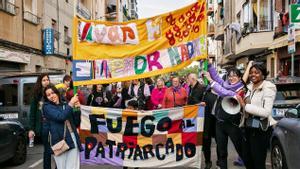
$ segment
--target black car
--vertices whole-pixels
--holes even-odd
[[[272,169],[296,169],[300,168],[300,160],[299,162],[300,153],[300,104],[294,108],[292,108],[288,109],[285,113],[285,117],[281,119],[275,127],[271,138],[271,157]]]
[[[2,117],[0,117],[0,163],[4,162],[5,161],[9,161],[10,164],[16,165],[23,164],[26,160],[27,151],[26,136],[26,131],[21,123],[17,121],[13,121],[7,120]]]

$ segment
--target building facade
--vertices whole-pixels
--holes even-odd
[[[94,19],[110,21],[125,21],[138,18],[137,13],[137,4],[136,0],[79,0],[75,1],[71,0],[0,0],[0,76],[7,75],[12,72],[42,72],[57,71],[69,74],[71,70],[72,42],[72,24],[75,11],[77,17],[85,19]]]
[[[278,75],[291,76],[291,54],[288,54],[288,47],[287,36],[289,21],[289,4],[300,3],[295,0],[208,0],[208,16],[211,17],[212,22],[209,22],[208,29],[208,35],[213,43],[218,43],[212,45],[214,49],[222,48],[222,52],[216,52],[215,56],[219,66],[234,65],[240,68],[245,68],[249,60],[254,60],[266,64],[268,71],[270,72],[269,77],[277,77]],[[296,44],[296,49],[294,63],[294,68],[295,76],[300,76],[300,55],[299,44]],[[296,41],[300,41],[300,34],[297,30],[300,26],[298,25],[296,29]]]

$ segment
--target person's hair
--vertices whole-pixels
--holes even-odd
[[[151,85],[153,84],[153,82],[152,78],[146,78],[145,80],[146,84]]]
[[[135,100],[130,100],[129,102],[128,100],[127,107],[129,106],[131,106],[135,109],[138,109],[138,102]]]
[[[96,93],[97,91],[97,85],[93,85],[92,88],[92,93]],[[102,88],[101,91],[103,91],[104,87],[102,84]],[[98,85],[100,85],[99,83]]]
[[[250,69],[250,71],[253,67],[254,68],[258,70],[262,73],[264,81],[266,79],[269,73],[266,68],[263,64],[255,64],[251,66]]]
[[[63,82],[67,81],[71,81],[72,79],[70,75],[65,75],[63,78]]]
[[[46,93],[47,90],[50,89],[58,96],[58,97],[60,101],[60,94],[59,90],[54,86],[56,85],[50,84],[46,87],[45,88],[43,92],[43,96],[45,101],[47,101],[51,102],[52,101],[48,100]]]
[[[42,98],[43,94],[43,91],[42,80],[44,77],[48,77],[49,81],[50,80],[49,75],[46,73],[42,73],[42,74],[38,76],[37,80],[34,86],[33,96],[36,100],[40,100],[38,99]]]
[[[73,80],[71,79],[69,88],[71,89],[75,89],[74,88]]]
[[[240,70],[235,67],[231,67],[233,68],[229,68],[227,72],[228,72],[227,75],[228,78],[231,73],[232,73],[236,75],[241,78],[242,76],[242,74]]]

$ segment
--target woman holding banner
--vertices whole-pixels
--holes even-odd
[[[186,91],[180,84],[179,79],[178,77],[174,77],[172,80],[172,86],[167,89],[164,96],[162,103],[162,107],[165,108],[178,107],[186,105],[187,103],[188,96]]]
[[[48,123],[50,128],[49,134],[50,144],[51,146],[55,145],[63,140],[65,141],[69,148],[68,150],[59,155],[55,154],[54,158],[58,169],[68,169],[66,168],[79,169],[80,167],[80,155],[79,153],[82,149],[78,134],[74,122],[74,115],[73,108],[80,106],[79,100],[77,95],[72,97],[68,104],[63,104],[60,99],[60,95],[58,90],[52,85],[48,85],[44,90],[44,96],[45,102],[43,106],[43,112]]]

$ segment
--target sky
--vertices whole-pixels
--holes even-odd
[[[196,1],[197,0],[137,0],[138,15],[139,19],[146,18],[158,15],[164,13],[168,12],[181,8],[190,4]]]

